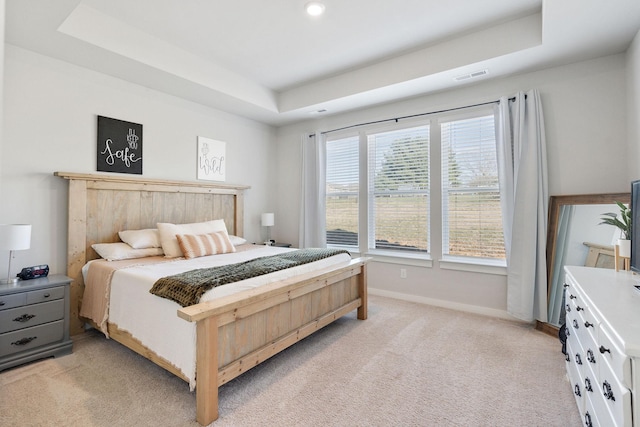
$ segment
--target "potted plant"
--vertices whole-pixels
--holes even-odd
[[[604,217],[600,219],[603,221],[599,224],[608,224],[617,227],[620,231],[620,237],[618,241],[619,251],[620,256],[625,257],[630,257],[630,251],[631,253],[630,245],[632,221],[632,216],[631,209],[622,203],[616,201],[616,203],[620,209],[620,213],[618,214],[610,212],[608,213],[603,213]]]

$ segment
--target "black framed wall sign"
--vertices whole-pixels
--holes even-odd
[[[97,149],[97,171],[136,174],[142,174],[142,166],[143,162],[142,151],[143,138],[142,125],[134,123],[106,117],[98,116]]]

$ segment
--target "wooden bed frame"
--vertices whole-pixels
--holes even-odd
[[[218,387],[351,311],[357,310],[357,319],[367,319],[367,293],[366,258],[356,258],[346,266],[332,267],[218,299],[177,310],[177,315],[186,321],[196,322],[196,420],[204,426],[218,418]],[[83,333],[86,320],[78,317],[84,288],[81,270],[84,263],[99,257],[90,246],[95,243],[119,241],[118,230],[155,228],[157,222],[188,223],[223,218],[231,235],[243,236],[243,191],[250,187],[217,183],[157,180],[129,176],[54,172],[55,176],[69,180],[68,252],[67,275],[73,279],[71,286],[71,334]],[[114,324],[109,324],[109,336],[183,379],[188,380],[181,371]]]

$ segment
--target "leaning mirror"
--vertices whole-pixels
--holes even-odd
[[[617,230],[611,225],[600,225],[602,214],[606,212],[616,212],[620,209],[615,205],[616,201],[628,204],[630,200],[630,193],[612,193],[606,194],[550,196],[547,247],[548,303],[548,324],[558,327],[564,322],[564,310],[562,310],[562,301],[565,265],[586,265],[602,268],[614,268],[613,253],[613,244]]]

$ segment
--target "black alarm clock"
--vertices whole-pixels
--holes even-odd
[[[20,273],[17,274],[17,277],[23,280],[27,280],[34,279],[42,277],[46,277],[49,273],[49,266],[45,264],[44,265],[40,265],[23,268]]]

